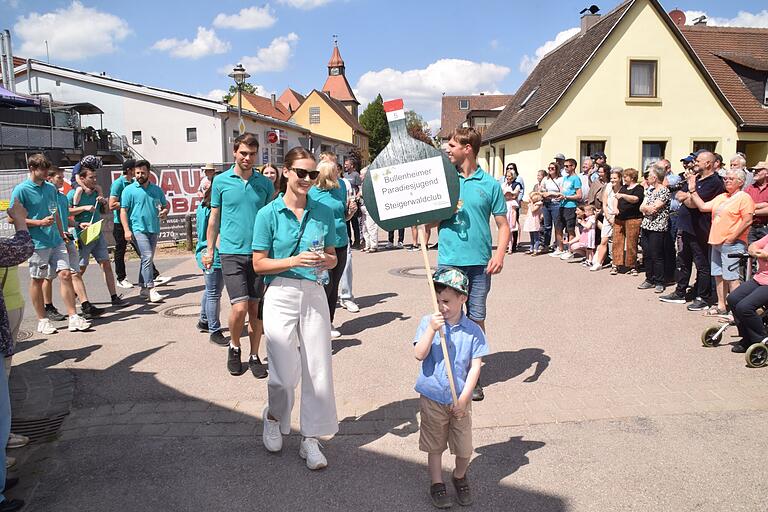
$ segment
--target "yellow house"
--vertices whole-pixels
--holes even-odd
[[[544,57],[491,126],[485,131],[479,160],[481,166],[498,176],[507,163],[515,162],[527,183],[535,183],[536,170],[544,169],[557,153],[578,159],[600,150],[606,151],[610,165],[642,169],[650,161],[666,156],[677,169],[679,160],[693,151],[704,148],[719,152],[726,160],[738,151],[745,152],[749,166],[766,159],[768,152],[768,90],[765,83],[768,60],[768,29],[723,29],[719,27],[684,26],[685,16],[680,10],[667,14],[657,0],[627,0],[604,16],[588,14],[582,18],[582,31]],[[762,67],[762,87],[746,87],[744,74],[751,78]],[[749,32],[748,37],[736,37],[738,31]],[[744,44],[744,40],[754,40],[755,44]]]
[[[359,148],[364,160],[367,161],[369,156],[368,147],[369,136],[357,119],[341,103],[324,92],[312,90],[301,105],[296,109],[291,118],[295,123],[311,131],[314,142],[313,147],[323,151],[322,145],[329,146],[340,143],[350,144]]]

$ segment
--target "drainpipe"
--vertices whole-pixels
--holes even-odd
[[[227,137],[227,123],[229,116],[229,110],[227,110],[226,115],[221,117],[222,121],[221,135],[222,139],[222,164],[224,165],[226,162],[227,149],[229,145]]]
[[[28,91],[31,95],[32,91],[32,82],[31,84],[32,76],[31,78],[32,70],[32,61],[31,59],[27,59],[26,63],[27,73],[27,77]]]
[[[492,177],[496,178],[495,175],[495,167],[496,149],[494,145],[489,142],[489,146],[492,152],[491,160],[489,163],[489,171]]]

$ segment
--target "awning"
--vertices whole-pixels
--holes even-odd
[[[67,104],[63,105],[63,108],[68,108],[75,111],[81,115],[102,114],[104,113],[100,108],[90,103],[82,102],[83,103]]]
[[[0,87],[0,105],[7,106],[35,106],[40,104],[40,100],[23,96],[10,91],[1,86]]]

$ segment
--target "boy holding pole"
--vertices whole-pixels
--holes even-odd
[[[469,280],[462,270],[450,267],[441,267],[432,276],[439,312],[423,317],[414,339],[414,355],[423,363],[414,389],[420,393],[420,412],[421,416],[419,449],[428,453],[428,464],[431,480],[430,495],[436,508],[449,508],[453,503],[447,493],[442,474],[442,454],[448,446],[456,458],[452,479],[457,494],[457,500],[460,505],[467,506],[473,503],[466,474],[472,452],[471,411],[472,392],[479,379],[483,356],[489,352],[485,335],[481,327],[464,314],[463,309],[468,297]],[[441,331],[445,329],[445,339],[441,344]],[[450,363],[446,366],[446,352]]]

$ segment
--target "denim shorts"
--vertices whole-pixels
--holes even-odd
[[[35,249],[32,255],[28,261],[30,274],[30,278],[39,279],[53,278],[59,272],[66,270],[70,270],[70,263],[69,258],[65,244],[62,242],[55,247],[49,248]]]
[[[80,267],[87,267],[89,260],[89,256],[93,255],[94,259],[99,263],[109,260],[106,238],[100,235],[98,239],[87,245],[83,244],[81,240],[78,241],[79,251],[79,263]]]
[[[732,244],[712,245],[710,250],[711,262],[711,276],[720,276],[727,281],[736,281],[740,279],[740,260],[736,258],[730,258],[726,256],[729,254],[746,254],[746,245],[741,241],[737,241]]]
[[[485,320],[486,314],[486,302],[491,286],[491,275],[486,273],[487,265],[474,265],[472,266],[453,266],[466,274],[469,280],[468,293],[468,299],[466,303],[467,315],[472,321],[481,321]],[[447,265],[438,265],[438,267],[447,267]]]
[[[230,303],[234,304],[247,301],[256,301],[260,300],[264,292],[263,277],[256,274],[253,268],[252,259],[252,255],[228,254],[220,254],[221,268],[224,278],[224,284],[230,299]]]

